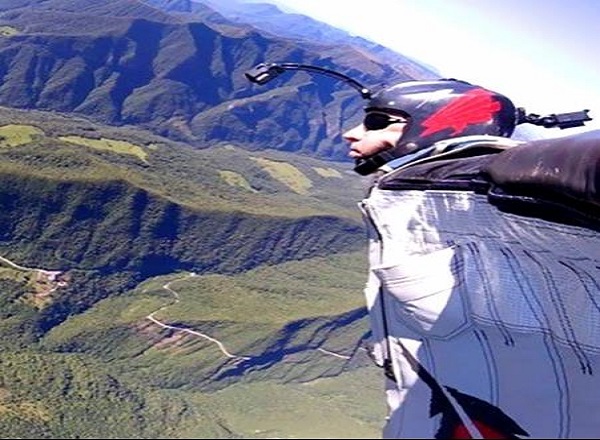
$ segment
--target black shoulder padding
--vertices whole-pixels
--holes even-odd
[[[485,187],[481,188],[481,183],[478,179],[482,168],[492,157],[502,151],[496,144],[485,145],[479,144],[467,148],[455,150],[443,155],[431,157],[424,161],[420,161],[389,173],[379,180],[378,187],[385,190],[430,190],[437,189],[477,191],[487,190],[488,185],[484,182]]]
[[[571,215],[578,215],[592,219],[600,219],[600,129],[563,137],[531,141],[494,155],[481,169],[481,178],[490,184],[490,202],[508,207],[512,204],[516,206],[543,206],[548,211],[562,212],[561,216],[566,219]]]

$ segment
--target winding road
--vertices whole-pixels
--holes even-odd
[[[219,349],[225,356],[238,362],[251,359],[250,357],[233,354],[229,351],[221,341],[204,333],[184,327],[180,327],[167,324],[155,318],[156,314],[177,303],[180,301],[179,294],[170,287],[172,283],[192,277],[197,275],[192,272],[184,277],[173,280],[163,285],[162,288],[168,291],[175,299],[174,303],[165,304],[145,317],[161,327],[194,335],[205,339],[217,345]],[[34,272],[52,282],[56,281],[57,276],[61,274],[61,271],[51,271],[43,269],[22,266],[0,255],[0,264],[3,263],[13,269],[26,272]],[[319,347],[315,349],[324,354],[347,360],[352,356],[342,355]],[[44,293],[44,297],[67,283],[63,281],[59,281],[52,289]]]
[[[173,326],[160,321],[154,317],[155,314],[179,302],[180,298],[178,293],[170,287],[173,282],[182,280],[190,277],[194,277],[195,273],[191,273],[186,276],[169,282],[161,286],[175,297],[175,303],[166,304],[145,317],[161,327],[183,332],[201,337],[211,342],[215,343],[220,350],[226,357],[239,361],[248,360],[250,357],[235,355],[227,350],[222,342],[204,333],[193,330],[188,328]]]
[[[217,345],[219,349],[225,356],[238,362],[251,359],[250,357],[233,354],[229,351],[221,341],[204,333],[184,327],[173,326],[161,321],[157,319],[154,315],[179,302],[180,300],[179,294],[170,287],[172,283],[196,276],[196,273],[190,273],[184,277],[173,280],[163,285],[162,288],[168,291],[175,298],[175,302],[163,305],[158,309],[146,316],[146,318],[161,327],[194,335],[205,339]],[[324,354],[347,360],[351,358],[351,356],[344,355],[327,350],[319,347],[315,349]]]

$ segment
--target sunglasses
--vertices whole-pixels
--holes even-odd
[[[391,116],[384,113],[371,112],[366,114],[363,121],[363,125],[366,130],[380,130],[385,128],[392,124],[397,123],[407,123],[406,119]]]

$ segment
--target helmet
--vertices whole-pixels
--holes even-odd
[[[370,157],[358,159],[354,170],[363,175],[370,174],[387,162],[425,148],[440,140],[471,135],[489,135],[505,137],[511,136],[517,124],[518,112],[511,100],[500,94],[464,81],[453,79],[442,79],[438,80],[414,81],[403,82],[384,89],[373,95],[365,106],[365,112],[378,111],[407,118],[407,124],[402,135],[394,147]]]
[[[287,70],[304,70],[329,76],[345,82],[359,92],[362,98],[368,101],[364,111],[369,112],[378,111],[401,116],[407,120],[407,124],[397,144],[390,149],[365,158],[358,159],[354,168],[357,173],[364,175],[370,174],[388,162],[426,148],[441,140],[472,135],[487,135],[505,137],[510,137],[518,124],[529,123],[547,128],[557,127],[561,129],[584,126],[586,121],[593,120],[588,114],[589,110],[541,116],[533,113],[527,114],[523,107],[516,108],[507,97],[479,86],[455,79],[447,79],[403,82],[384,89],[374,94],[357,81],[341,73],[322,67],[293,63],[260,63],[245,74],[249,81],[259,84],[265,84]]]

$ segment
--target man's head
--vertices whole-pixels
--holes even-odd
[[[303,70],[328,76],[343,81],[358,91],[363,99],[368,99],[364,123],[346,132],[343,136],[351,145],[350,156],[356,159],[355,171],[363,175],[370,174],[386,163],[426,148],[441,140],[473,135],[486,135],[510,137],[518,124],[529,123],[547,128],[558,127],[562,129],[582,126],[591,119],[587,110],[543,116],[526,113],[524,108],[516,108],[508,98],[500,94],[466,82],[453,79],[403,82],[387,88],[373,95],[371,91],[355,80],[339,72],[323,67],[294,63],[260,63],[245,74],[252,83],[265,84],[287,70]]]
[[[411,81],[400,83],[382,90],[374,95],[365,106],[365,118],[362,124],[346,132],[343,136],[350,144],[350,156],[356,159],[355,171],[363,175],[370,174],[387,162],[425,148],[440,140],[471,135],[489,135],[505,137],[511,136],[517,123],[517,109],[507,97],[467,82],[451,79],[431,81]]]

